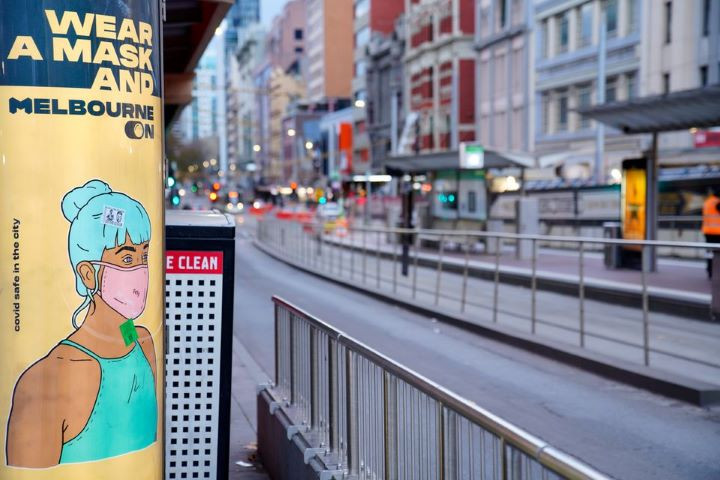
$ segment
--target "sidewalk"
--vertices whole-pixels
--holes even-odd
[[[233,341],[232,388],[231,411],[229,480],[265,480],[269,479],[257,457],[257,439],[256,391],[257,385],[270,381],[238,339],[234,336]]]

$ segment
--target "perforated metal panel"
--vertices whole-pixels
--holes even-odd
[[[219,419],[223,275],[222,270],[222,252],[189,252],[167,251],[166,298],[166,336],[167,340],[166,363],[166,478],[170,480],[177,479],[216,479],[218,470],[218,427]]]

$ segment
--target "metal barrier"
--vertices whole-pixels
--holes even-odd
[[[551,338],[648,366],[675,370],[712,383],[720,371],[720,326],[706,324],[688,329],[688,323],[659,318],[650,321],[650,291],[648,273],[644,267],[622,288],[631,289],[638,299],[638,307],[627,307],[630,313],[621,315],[606,314],[605,309],[620,307],[586,299],[589,285],[596,286],[603,281],[588,276],[586,269],[589,245],[632,247],[644,258],[653,248],[664,247],[712,250],[720,249],[717,244],[623,240],[576,237],[558,237],[482,232],[363,227],[348,228],[346,236],[336,236],[317,225],[267,220],[259,223],[258,239],[284,258],[317,271],[364,286],[433,306],[456,312],[473,320],[501,323],[526,332]],[[543,297],[554,293],[540,292],[538,281],[544,278],[538,267],[539,248],[553,241],[573,242],[577,252],[577,271],[561,275],[577,299],[577,306],[559,315],[539,315],[542,308],[557,308],[554,304],[558,297]],[[500,266],[506,242],[529,242],[531,254],[526,272],[528,280],[525,286],[503,284],[504,277],[518,268]],[[402,246],[398,240],[403,234],[412,236],[409,277],[403,279],[399,273]],[[471,275],[477,245],[485,243],[493,253],[485,258],[480,274]],[[617,324],[617,329],[598,324],[600,320]],[[436,246],[434,251],[422,247],[423,242]],[[675,335],[683,337],[674,343],[667,339]],[[689,297],[703,297],[690,291]],[[450,259],[450,249],[457,250]]]
[[[483,479],[546,480],[563,478],[574,479],[604,479],[608,477],[532,435],[401,365],[281,299],[274,296],[275,314],[275,344],[276,360],[275,383],[270,390],[296,425],[292,427],[301,433],[312,447],[309,453],[320,458],[331,471],[332,478],[387,479]]]

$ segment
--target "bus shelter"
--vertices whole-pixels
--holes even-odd
[[[579,114],[609,126],[626,134],[651,134],[651,145],[645,159],[646,181],[646,195],[645,240],[658,240],[658,135],[663,132],[678,131],[696,128],[707,128],[720,125],[720,84],[696,89],[674,92],[667,94],[642,97],[623,102],[607,103],[579,110]],[[651,249],[643,267],[648,271],[655,271],[657,260],[655,250]]]

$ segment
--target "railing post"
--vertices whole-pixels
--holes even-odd
[[[647,270],[650,266],[645,257],[649,254],[647,245],[642,245],[642,261],[641,272],[642,294],[643,320],[643,357],[645,366],[649,366],[649,304],[647,280]]]
[[[392,244],[393,246],[392,263],[392,267],[393,273],[392,271],[393,281],[393,293],[397,293],[397,247],[396,234],[392,232],[393,240]]]
[[[499,274],[500,252],[503,246],[503,242],[501,237],[497,237],[495,259],[494,283],[493,306],[493,322],[497,323],[498,316],[499,284]]]
[[[397,459],[397,441],[396,437],[397,433],[396,427],[397,423],[397,379],[393,377],[387,372],[383,371],[384,425],[385,453],[385,480],[393,480],[398,478]]]
[[[415,299],[416,297],[417,275],[418,271],[419,243],[420,243],[420,236],[418,232],[415,237],[415,246],[414,267],[412,285],[412,298]]]
[[[357,421],[358,417],[357,406],[357,373],[354,368],[355,364],[352,360],[352,354],[350,349],[345,349],[346,357],[346,382],[347,422],[348,443],[346,447],[348,458],[348,467],[350,474],[357,474],[358,470],[358,456]]]
[[[537,239],[533,238],[532,243],[532,265],[531,288],[531,330],[532,334],[536,334],[536,322],[537,320],[536,315],[537,301],[536,297],[537,291]]]
[[[362,281],[364,285],[366,282],[366,265],[367,249],[367,245],[366,241],[367,233],[363,226],[362,235]]]
[[[462,285],[461,300],[461,313],[465,313],[466,301],[467,287],[468,281],[469,259],[469,255],[471,246],[470,242],[471,242],[472,237],[468,237],[467,245],[466,245],[464,262],[463,275]]]
[[[584,298],[585,294],[584,289],[584,242],[580,241],[579,244],[579,325],[580,345],[583,349],[585,345],[585,325]]]
[[[439,295],[441,286],[442,266],[444,250],[444,242],[445,236],[441,234],[440,238],[439,253],[437,267],[436,287],[435,294],[435,305],[437,306],[439,303]]]
[[[354,258],[355,246],[354,235],[349,226],[348,230],[349,234],[348,235],[350,239],[350,279],[353,280],[354,278]]]
[[[310,363],[309,368],[310,372],[310,412],[309,427],[314,430],[318,427],[319,407],[318,382],[318,367],[316,342],[317,332],[314,328],[306,324],[309,328],[309,349]]]
[[[445,478],[445,434],[444,407],[440,401],[436,401],[436,428],[438,445],[437,446],[437,471],[438,479],[444,480]]]
[[[380,276],[381,272],[380,261],[380,256],[381,236],[382,234],[379,230],[377,233],[377,239],[376,262],[376,269],[377,281],[376,285],[379,290],[381,285]]]
[[[274,335],[275,357],[275,384],[276,386],[280,385],[280,360],[279,356],[280,352],[279,335],[279,308],[276,302],[273,304],[274,310]]]

